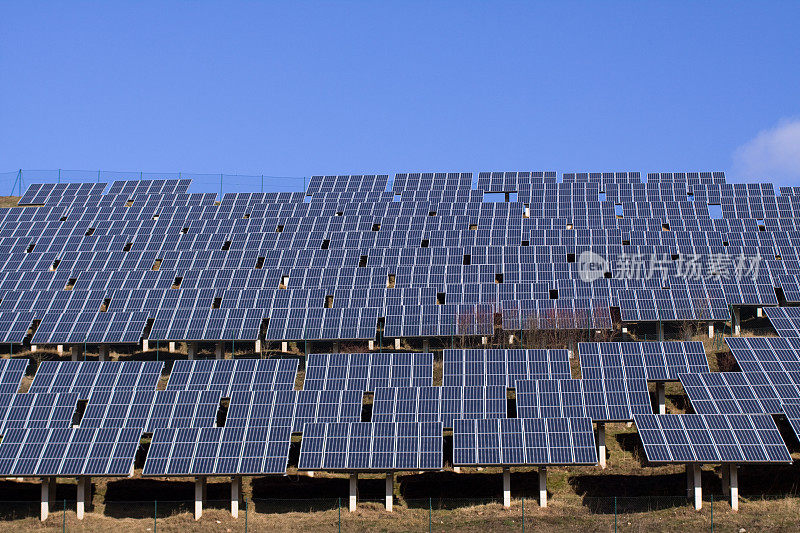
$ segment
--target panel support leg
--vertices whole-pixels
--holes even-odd
[[[656,382],[656,388],[658,404],[658,414],[666,414],[665,395],[665,382]]]
[[[142,342],[142,351],[145,352],[149,351],[149,340],[147,339],[143,339]]]
[[[696,510],[700,510],[702,507],[702,498],[701,475],[701,465],[696,462],[693,466],[693,477],[694,499],[694,506]]]
[[[239,512],[239,505],[241,496],[242,478],[239,476],[235,476],[231,478],[231,514],[233,518],[238,518]]]
[[[57,477],[49,477],[49,500],[55,503],[56,502],[57,486]]]
[[[456,473],[460,473],[461,471],[460,467],[458,466],[454,466],[453,468],[453,472]]]
[[[288,353],[288,342],[286,341],[282,341],[281,344],[281,351],[284,353]]]
[[[196,342],[188,342],[187,347],[188,359],[191,360],[195,359],[197,357],[198,347],[198,343]]]
[[[70,348],[71,360],[73,361],[77,361],[81,355],[81,346],[76,345],[72,345]]]
[[[62,344],[58,344],[56,348],[59,355],[62,355],[64,351],[64,345]]]
[[[49,478],[42,478],[41,483],[41,498],[40,521],[46,521],[49,515],[49,501],[50,499]]]
[[[757,308],[756,309],[756,315],[758,318],[762,318],[763,316],[763,308],[759,307]]]
[[[547,471],[545,466],[540,466],[538,471],[539,483],[539,505],[543,508],[547,507],[547,488],[546,484],[547,476]]]
[[[709,339],[713,339],[714,337],[714,324],[713,322],[709,322],[708,325],[708,333]]]
[[[508,339],[508,343],[510,346],[514,344],[515,336],[512,334],[510,334]]]
[[[484,336],[482,336],[481,339],[481,344],[485,346],[488,345],[488,337]]]
[[[203,494],[205,490],[205,477],[195,477],[195,497],[194,516],[195,520],[199,520],[202,516],[203,510]]]
[[[664,338],[664,328],[663,324],[660,320],[657,325],[657,337],[658,341],[663,342]]]
[[[395,349],[399,350],[401,347],[401,340],[400,338],[396,338],[394,341]]]
[[[220,359],[224,359],[224,342],[217,342],[215,348],[215,359],[220,360]]]
[[[721,468],[722,481],[721,483],[724,497],[727,498],[730,496],[729,489],[730,491],[729,481],[730,483],[730,471],[727,464],[722,463]]]
[[[385,480],[385,507],[388,512],[392,512],[393,508],[393,490],[394,480],[392,472],[387,472]]]
[[[337,341],[336,340],[333,344],[333,353],[339,353],[340,351],[340,343]]]
[[[510,508],[511,502],[510,474],[510,467],[503,467],[503,505],[506,509]]]
[[[258,338],[255,342],[255,350],[254,348],[255,353],[259,353],[259,355],[262,351],[262,341],[259,339]]]
[[[31,352],[33,353],[37,352],[38,348],[38,346],[33,344],[31,344],[30,349]]]
[[[351,473],[349,480],[349,511],[353,513],[356,509],[357,501],[357,487],[358,473]]]
[[[685,469],[686,479],[686,492],[687,498],[691,498],[693,494],[694,489],[693,480],[693,465],[690,463],[686,463]]]
[[[85,503],[89,492],[90,484],[89,478],[83,477],[77,477],[77,491],[76,512],[78,520],[83,520],[85,511]]]
[[[369,351],[373,351],[375,349],[374,345],[375,341],[373,339],[369,339],[371,340],[368,340],[368,349]]]
[[[733,511],[738,511],[738,499],[738,465],[734,464],[728,465],[729,471],[729,488],[731,507]]]
[[[740,309],[737,307],[732,309],[732,318],[733,334],[736,336],[740,335],[741,331],[741,326]]]
[[[99,361],[105,361],[108,359],[109,355],[109,346],[104,344],[103,344],[99,346]]]
[[[170,341],[168,344],[168,349],[169,353],[175,353],[176,351],[175,341]]]
[[[597,433],[598,455],[599,463],[601,468],[604,469],[606,468],[606,453],[605,430],[605,423],[597,423]]]

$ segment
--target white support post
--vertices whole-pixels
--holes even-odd
[[[224,359],[225,355],[224,354],[224,342],[221,341],[216,343],[215,350],[215,357],[217,360]]]
[[[203,510],[203,494],[205,490],[205,477],[195,477],[195,499],[194,516],[195,520],[199,520],[202,516]]]
[[[461,467],[459,466],[454,466],[453,468],[453,472],[456,473],[461,473]]]
[[[149,340],[147,339],[143,339],[142,342],[142,351],[145,352],[149,351]]]
[[[694,506],[697,511],[701,510],[702,506],[702,498],[701,475],[701,466],[698,462],[693,465],[693,478],[694,500]]]
[[[482,336],[481,339],[481,344],[485,346],[488,345],[488,337],[484,336]]]
[[[658,341],[663,342],[664,338],[664,328],[663,324],[660,320],[657,325],[657,335]]]
[[[708,333],[709,339],[713,339],[714,337],[714,324],[713,322],[709,322],[708,325]]]
[[[242,478],[239,476],[235,476],[231,478],[231,514],[234,519],[238,518],[239,512],[239,505],[241,496]]]
[[[109,346],[102,343],[99,347],[99,361],[105,361],[108,359],[109,355]]]
[[[730,500],[731,506],[733,511],[738,511],[738,465],[734,464],[728,465],[729,473],[729,486]]]
[[[349,511],[353,513],[356,509],[357,501],[357,487],[358,473],[351,473],[349,480]]]
[[[740,309],[737,307],[733,308],[732,322],[733,330],[733,334],[736,336],[740,335],[741,330],[741,326]]]
[[[310,478],[314,478],[315,476],[315,472],[313,471],[309,471],[305,474]]]
[[[628,328],[625,326],[624,325],[621,329],[621,330],[623,334],[627,334],[628,332]]]
[[[282,341],[281,344],[281,351],[284,353],[288,353],[288,342],[286,341]]]
[[[168,345],[168,349],[169,353],[175,353],[176,351],[175,341],[169,341]]]
[[[76,512],[78,520],[83,520],[85,511],[85,503],[90,490],[90,482],[89,478],[83,477],[77,477],[77,491]]]
[[[605,431],[605,423],[597,423],[597,434],[598,456],[600,467],[605,470],[606,467],[606,454]]]
[[[58,344],[56,348],[58,354],[61,355],[63,354],[64,350],[64,345],[62,344]]]
[[[665,383],[660,381],[656,383],[656,387],[658,406],[658,412],[662,415],[666,414],[665,395]]]
[[[538,471],[539,483],[539,505],[543,508],[547,507],[547,489],[546,485],[547,473],[545,466],[540,466]]]
[[[423,340],[423,352],[427,352],[426,353],[430,351],[430,342],[427,338]]]
[[[368,349],[369,351],[373,351],[375,349],[374,345],[375,341],[373,339],[369,339],[371,340],[368,340]]]
[[[758,318],[762,318],[763,316],[763,308],[759,307],[756,310],[756,315]]]
[[[195,359],[197,357],[198,349],[198,343],[196,342],[188,342],[187,345],[187,349],[188,359],[191,360]]]
[[[392,512],[393,508],[393,473],[387,471],[385,481],[385,507],[388,512]]]
[[[77,345],[72,345],[70,348],[71,360],[76,362],[79,358],[81,354],[81,346]]]
[[[400,338],[396,338],[394,342],[395,348],[395,349],[399,350],[401,347],[401,340]]]
[[[576,351],[576,345],[575,341],[570,341],[568,345],[568,357],[569,359],[573,359],[575,355]]]
[[[50,499],[49,478],[42,478],[41,483],[41,500],[40,521],[46,521],[49,515],[49,501]]]
[[[262,351],[262,342],[260,339],[256,339],[258,340],[255,340],[255,350],[254,348],[255,353],[259,353],[259,355]]]
[[[510,336],[509,334],[508,343],[509,345],[513,345],[515,340],[515,337],[512,333]]]
[[[340,343],[337,341],[336,340],[333,344],[333,353],[339,353],[340,351]]]
[[[33,344],[31,344],[30,349],[31,352],[33,353],[37,352],[38,348],[38,346]]]
[[[511,502],[510,476],[510,467],[503,467],[503,504],[506,509],[510,508]]]

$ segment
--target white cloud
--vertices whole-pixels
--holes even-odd
[[[762,131],[754,138],[738,148],[733,154],[734,170],[735,177],[745,180],[767,179],[787,185],[800,185],[800,119],[788,120],[784,119],[774,128]]]

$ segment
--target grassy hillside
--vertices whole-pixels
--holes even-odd
[[[21,197],[17,196],[0,196],[0,207],[13,207],[17,206],[19,201]]]

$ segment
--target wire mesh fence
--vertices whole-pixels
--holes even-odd
[[[189,192],[200,193],[216,193],[220,199],[227,192],[304,192],[308,184],[309,177],[297,176],[287,176],[236,174],[220,173],[216,174],[183,172],[166,172],[162,173],[106,171],[100,170],[68,170],[64,169],[48,170],[33,170],[21,169],[16,171],[0,172],[0,195],[21,196],[32,183],[77,183],[81,182],[110,183],[117,180],[185,179],[193,180]]]
[[[201,517],[195,518],[195,501],[106,501],[87,507],[84,519],[78,520],[75,500],[57,500],[50,503],[49,514],[43,525],[50,531],[98,531],[110,528],[141,531],[172,531],[213,530],[233,532],[284,530],[349,531],[613,531],[714,531],[795,530],[800,501],[796,496],[759,496],[742,499],[739,512],[734,512],[727,501],[708,494],[701,510],[696,510],[689,498],[678,496],[627,497],[576,497],[564,500],[552,499],[546,508],[539,507],[537,499],[521,496],[513,499],[509,508],[505,508],[496,500],[461,498],[440,498],[396,499],[392,512],[386,511],[383,500],[360,500],[355,511],[349,511],[347,498],[279,499],[244,499],[239,504],[237,517],[232,516],[230,500],[207,500],[203,502]],[[40,502],[0,502],[0,527],[7,529],[40,529]]]

